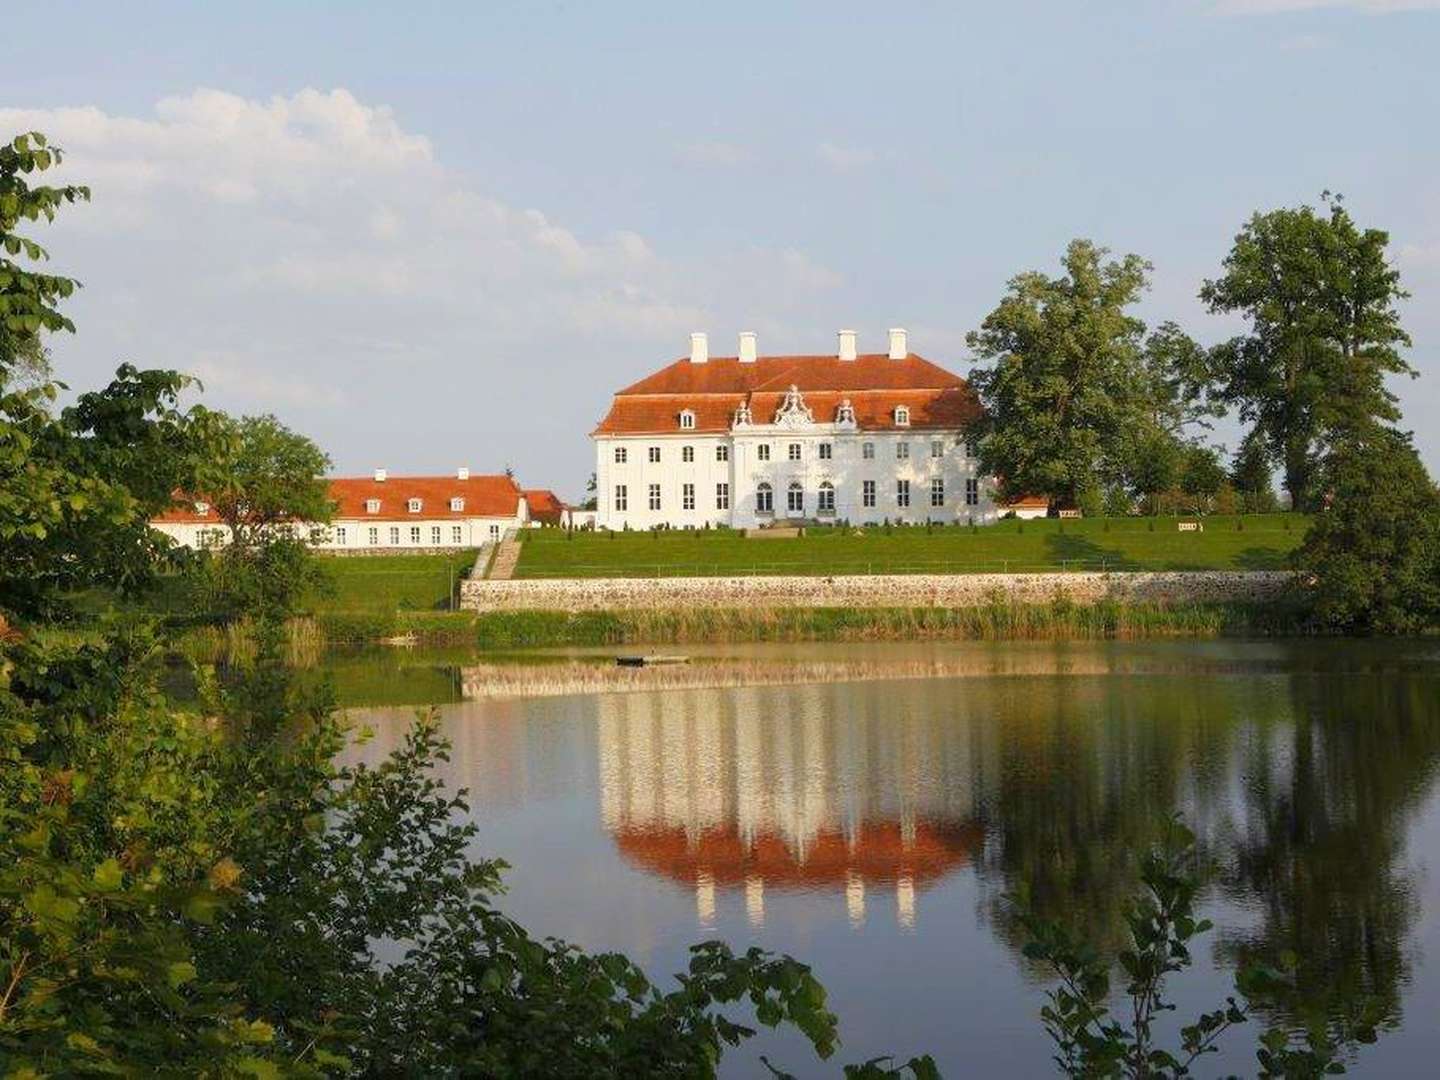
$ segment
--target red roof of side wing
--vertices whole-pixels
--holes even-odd
[[[472,475],[463,480],[455,476],[390,476],[384,481],[376,481],[373,476],[332,478],[328,481],[330,497],[335,504],[334,518],[394,521],[416,518],[457,520],[475,517],[514,517],[522,491],[513,479],[504,475]],[[214,523],[216,519],[213,509],[202,515],[194,508],[202,499],[191,501],[185,495],[176,493],[177,505],[154,519],[161,523]],[[367,512],[367,503],[373,499],[380,501],[376,513]],[[415,512],[408,510],[410,499],[420,499],[420,509]],[[462,499],[461,509],[451,509],[451,499]]]

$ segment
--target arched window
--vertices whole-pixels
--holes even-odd
[[[422,508],[422,503],[420,499],[416,498],[412,498],[408,500],[407,506],[409,513],[419,513]]]
[[[695,414],[692,410],[686,409],[679,414],[679,424],[681,429],[689,430],[695,428]]]
[[[818,513],[823,514],[833,514],[835,510],[835,492],[833,484],[828,481],[820,483],[818,494]]]
[[[894,421],[897,426],[909,426],[910,422],[910,411],[907,406],[902,405],[895,407],[894,414]]]
[[[756,499],[756,512],[762,514],[773,514],[773,492],[770,484],[762,482],[757,488]]]
[[[748,425],[752,422],[752,417],[751,410],[748,404],[743,404],[735,411],[733,424],[738,427]]]
[[[855,420],[854,408],[849,399],[844,399],[837,409],[836,424],[853,424]]]
[[[803,515],[804,509],[804,498],[802,485],[798,482],[792,482],[787,489],[787,512],[791,515]]]

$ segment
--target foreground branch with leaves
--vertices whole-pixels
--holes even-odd
[[[1178,1047],[1164,1047],[1156,1029],[1175,1008],[1167,995],[1167,980],[1192,966],[1191,942],[1213,926],[1194,912],[1202,878],[1196,867],[1195,837],[1182,823],[1172,820],[1161,844],[1143,856],[1140,868],[1142,891],[1125,913],[1131,943],[1113,958],[1105,957],[1064,925],[1020,912],[1031,937],[1024,955],[1048,969],[1058,979],[1042,1012],[1042,1021],[1055,1047],[1054,1061],[1062,1073],[1072,1077],[1141,1080],[1189,1077],[1202,1059],[1219,1051],[1220,1038],[1235,1026],[1246,1024],[1268,996],[1288,985],[1285,972],[1254,966],[1239,971],[1235,981],[1236,995],[1178,1030]],[[1324,1030],[1308,1030],[1298,1043],[1285,1028],[1273,1027],[1263,1033],[1256,1055],[1260,1077],[1314,1077],[1345,1072],[1335,1039]],[[1375,1040],[1374,1024],[1364,1021],[1346,1035],[1356,1043]],[[1124,975],[1123,999],[1112,1008],[1111,972],[1117,965]]]

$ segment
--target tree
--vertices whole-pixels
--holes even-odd
[[[1159,407],[1143,351],[1144,323],[1128,312],[1146,286],[1149,264],[1136,255],[1106,262],[1107,251],[1086,240],[1075,240],[1066,248],[1063,276],[1054,279],[1039,272],[1025,272],[1010,280],[1006,296],[966,340],[988,366],[974,369],[970,377],[984,407],[969,433],[977,441],[981,467],[1000,478],[1001,496],[1045,495],[1053,508],[1076,505],[1083,491],[1125,474],[1136,434],[1148,428],[1151,413]]]
[[[1231,481],[1240,497],[1242,511],[1248,513],[1270,513],[1276,509],[1276,500],[1272,484],[1273,460],[1264,438],[1258,431],[1252,430],[1244,439],[1233,460],[1230,475]]]
[[[1180,485],[1181,490],[1189,499],[1191,513],[1204,513],[1210,510],[1216,497],[1226,482],[1226,474],[1214,449],[1196,444],[1185,447]]]
[[[1343,442],[1332,451],[1322,475],[1328,505],[1318,514],[1294,558],[1312,617],[1327,631],[1398,634],[1422,631],[1440,624],[1440,497],[1406,434],[1378,427],[1367,436]]]
[[[1249,332],[1215,348],[1212,358],[1220,401],[1237,408],[1283,465],[1285,486],[1296,510],[1314,508],[1319,500],[1318,470],[1323,449],[1343,433],[1361,431],[1374,423],[1398,420],[1394,396],[1384,387],[1387,374],[1415,374],[1398,351],[1411,340],[1402,328],[1396,304],[1407,295],[1386,256],[1389,234],[1377,229],[1359,229],[1338,196],[1324,195],[1325,214],[1306,206],[1255,214],[1237,235],[1220,279],[1206,281],[1199,295],[1213,312],[1242,314],[1250,323]]]
[[[172,372],[139,372],[126,365],[107,389],[83,396],[57,418],[53,409],[60,387],[36,365],[39,333],[74,330],[57,305],[78,287],[72,278],[41,273],[11,257],[24,256],[31,264],[49,257],[40,245],[14,231],[21,221],[53,220],[60,208],[90,197],[86,187],[32,185],[28,178],[59,163],[62,153],[33,132],[0,147],[0,608],[30,613],[52,603],[59,590],[99,583],[126,591],[144,587],[163,550],[146,525],[147,516],[169,499],[165,486],[181,474],[174,448],[185,419],[175,406],[186,379]]]
[[[329,523],[334,509],[324,475],[331,461],[312,440],[289,429],[272,415],[233,418],[221,413],[206,413],[197,426],[203,430],[196,440],[205,447],[203,461],[196,466],[193,489],[206,499],[229,532],[229,550],[242,554],[282,535],[292,535],[297,528]]]

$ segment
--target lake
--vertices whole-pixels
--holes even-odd
[[[760,1075],[759,1053],[799,1076],[838,1075],[840,1062],[931,1052],[947,1076],[1053,1076],[1039,1014],[1047,981],[1024,960],[1015,903],[1024,894],[1038,912],[1080,924],[1099,946],[1121,941],[1123,904],[1134,892],[1136,858],[1177,812],[1196,830],[1215,869],[1202,908],[1216,924],[1172,989],[1182,1019],[1223,1002],[1238,962],[1295,957],[1298,984],[1275,1013],[1291,1026],[1346,1017],[1371,1002],[1386,1018],[1379,1040],[1350,1059],[1355,1075],[1430,1076],[1440,1052],[1440,644],[1325,641],[736,646],[691,650],[690,676],[655,673],[625,685],[594,653],[556,654],[498,665],[494,658],[378,653],[336,660],[332,671],[351,716],[377,732],[357,756],[373,759],[396,745],[419,705],[434,705],[455,748],[443,778],[469,790],[480,854],[510,861],[503,906],[533,932],[632,955],[660,982],[685,966],[687,945],[709,937],[791,953],[812,965],[840,1018],[842,1047],[832,1062],[819,1062],[800,1038],[767,1033],[726,1057],[726,1076]],[[1255,1025],[1232,1033],[1199,1073],[1254,1072]]]

